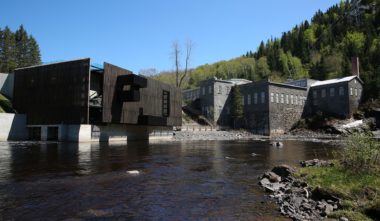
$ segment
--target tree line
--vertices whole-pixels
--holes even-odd
[[[34,65],[41,64],[41,58],[39,46],[37,42],[33,36],[28,34],[22,24],[15,32],[12,32],[10,28],[7,26],[3,29],[0,28],[0,72],[8,73],[12,73],[16,68],[24,67]]]
[[[263,79],[268,79],[278,82],[283,82],[290,78],[292,79],[311,78],[319,80],[323,80],[351,75],[351,57],[358,56],[360,60],[360,76],[365,84],[364,99],[379,98],[380,92],[380,0],[353,0],[349,1],[343,1],[331,7],[325,12],[317,11],[310,21],[304,21],[294,27],[289,31],[283,33],[281,37],[268,39],[265,43],[263,40],[255,51],[250,50],[240,57],[225,61],[202,65],[192,70],[182,88],[189,88],[196,87],[200,81],[214,76],[225,79],[232,78],[243,78],[255,81]],[[171,83],[173,72],[163,72],[156,77]]]

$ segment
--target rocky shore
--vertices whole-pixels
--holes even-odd
[[[340,207],[341,200],[334,196],[319,188],[312,189],[307,183],[299,179],[295,178],[294,173],[296,172],[294,168],[286,165],[275,166],[271,171],[264,173],[260,179],[259,184],[263,187],[265,191],[269,193],[271,198],[275,199],[280,208],[280,211],[282,215],[286,216],[298,221],[305,220],[323,220],[329,214]],[[333,166],[333,163],[326,161],[315,159],[316,160],[305,161],[301,162],[301,166],[306,167],[312,166],[321,167],[326,167]],[[347,221],[347,217],[340,217],[340,221]]]
[[[230,140],[249,139],[267,139],[269,138],[265,136],[255,135],[251,133],[244,131],[218,131],[214,130],[212,131],[175,131],[173,135],[174,140],[181,141],[205,140]]]

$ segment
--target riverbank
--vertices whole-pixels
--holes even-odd
[[[173,140],[178,141],[185,141],[208,140],[260,140],[265,141],[269,140],[274,141],[293,140],[304,141],[323,142],[334,143],[338,143],[342,140],[342,136],[338,135],[327,134],[319,133],[305,133],[297,135],[298,134],[288,134],[273,136],[256,135],[246,131],[242,130],[218,131],[215,130],[211,131],[175,131],[174,133]]]
[[[284,165],[275,167],[269,172],[264,173],[260,180],[259,184],[264,188],[266,192],[270,193],[270,197],[275,199],[279,206],[282,214],[296,220],[320,220],[326,218],[344,221],[364,221],[379,220],[380,214],[380,178],[377,173],[355,173],[349,170],[345,170],[336,160],[334,163],[320,160],[301,161],[302,168],[297,169]]]

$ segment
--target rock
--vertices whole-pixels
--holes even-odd
[[[330,204],[324,204],[326,205],[325,208],[324,212],[328,215],[329,214],[334,210],[332,205]]]
[[[312,194],[311,194],[313,199],[316,200],[331,200],[335,202],[339,202],[339,198],[334,195],[334,194],[327,190],[319,187],[317,187],[312,190]]]
[[[339,221],[349,221],[349,219],[345,217],[341,217],[340,216]]]
[[[274,141],[270,143],[271,146],[280,147],[284,146],[283,145],[283,143],[278,141]]]
[[[260,180],[259,183],[260,185],[264,187],[271,183],[268,178],[264,178]]]
[[[129,174],[136,175],[138,175],[140,172],[138,170],[131,170],[126,172]]]
[[[263,176],[263,178],[268,178],[270,182],[274,183],[275,182],[281,182],[281,177],[276,174],[277,173],[271,172],[266,172]]]
[[[332,162],[323,160],[315,159],[311,160],[301,161],[300,163],[302,167],[314,167],[312,166],[319,167],[331,167],[335,165]]]
[[[277,166],[272,169],[272,173],[273,172],[278,175],[282,177],[283,178],[289,177],[291,175],[295,172],[295,169],[287,165],[279,165],[281,166]]]
[[[279,190],[280,188],[284,186],[284,184],[278,183],[271,183],[269,184],[264,186],[265,190],[268,192],[275,192]]]

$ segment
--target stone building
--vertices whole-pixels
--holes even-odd
[[[255,82],[239,86],[243,99],[243,108],[246,128],[257,134],[271,135],[276,134],[282,134],[289,129],[301,118],[307,94],[307,88],[286,84],[277,83],[268,81],[261,81],[259,82]]]
[[[363,88],[363,83],[361,79],[357,76],[349,76],[342,78],[316,82],[311,85],[309,95],[309,104],[305,111],[306,116],[315,114],[318,112],[322,113],[325,115],[337,117],[348,118],[352,116],[354,112],[358,109],[362,94]]]
[[[230,92],[232,87],[236,85],[243,85],[252,82],[244,79],[236,79],[224,80],[218,79],[215,77],[210,79],[202,81],[199,88],[200,109],[204,116],[205,116],[220,126],[230,126]]]

